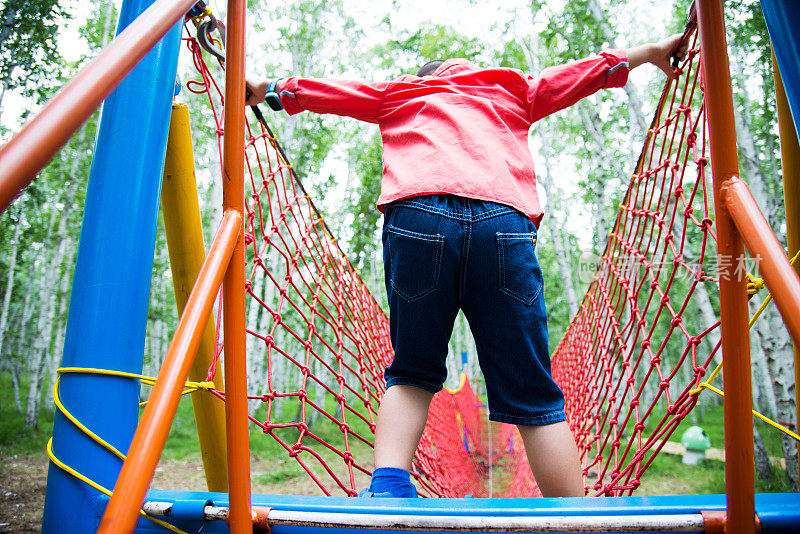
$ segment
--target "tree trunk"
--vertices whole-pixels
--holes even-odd
[[[566,230],[556,214],[562,213],[563,208],[560,196],[555,188],[550,160],[550,154],[551,150],[548,141],[550,130],[539,134],[542,151],[543,166],[545,171],[543,180],[540,173],[538,180],[544,187],[548,202],[548,211],[552,214],[549,218],[554,219],[554,224],[547,225],[553,237],[552,242],[556,257],[565,298],[568,306],[570,317],[574,316],[578,309],[578,302],[574,288],[574,283],[568,259],[568,252],[564,246]]]
[[[2,105],[7,88],[6,83],[2,84],[2,91],[0,91],[0,117],[2,117],[3,105]]]
[[[777,402],[773,385],[769,372],[765,355],[761,344],[759,335],[751,335],[751,351],[753,394],[756,409],[763,414],[771,418],[777,417]]]
[[[57,295],[58,279],[59,272],[55,269],[49,267],[50,263],[43,262],[41,269],[41,279],[37,293],[47,295],[39,310],[36,330],[34,334],[33,355],[30,364],[30,377],[25,418],[25,425],[31,428],[38,428],[38,419],[41,403],[44,372],[50,350],[50,344],[55,303]],[[46,235],[50,236],[56,219],[57,210],[53,208]],[[63,240],[54,255],[57,259],[54,264],[59,265],[63,255]],[[59,231],[65,230],[65,218],[60,217]],[[32,286],[29,291],[36,291]]]
[[[796,417],[793,346],[780,316],[773,305],[769,305],[754,326],[763,348],[771,378],[776,400],[778,420],[788,423],[796,423]],[[787,435],[781,434],[787,473],[796,492],[798,487],[798,468],[797,443]],[[757,294],[752,300],[758,299]]]
[[[784,233],[778,230],[785,222],[785,216],[783,212],[780,193],[773,187],[774,183],[765,173],[762,167],[762,153],[756,146],[753,129],[751,127],[752,121],[749,113],[742,113],[740,109],[749,110],[753,108],[746,88],[748,84],[737,57],[742,57],[744,53],[734,45],[733,50],[731,71],[740,89],[736,95],[741,104],[734,106],[734,114],[740,163],[743,173],[756,201],[785,249],[786,241]],[[774,170],[776,163],[774,153],[767,158]]]
[[[631,133],[635,139],[640,140],[644,138],[644,135],[648,128],[642,109],[642,105],[636,89],[632,83],[628,83],[623,87],[628,99],[628,109],[635,131]],[[604,10],[596,0],[589,0],[588,4],[589,10],[597,23],[604,37],[604,40],[608,42],[610,48],[616,48],[615,38],[619,34],[609,26],[607,21],[609,20]]]
[[[32,344],[28,338],[30,324],[35,306],[32,300],[32,294],[37,291],[34,279],[35,263],[30,259],[27,280],[30,282],[25,295],[22,314],[20,318],[19,333],[16,350],[16,358],[22,357],[22,361],[28,362]],[[35,373],[31,372],[31,380],[34,379]],[[22,366],[20,365],[18,372],[22,372]],[[27,406],[26,408],[26,426],[27,424]],[[38,352],[33,348],[34,355]],[[32,371],[37,367],[31,366]]]
[[[49,370],[50,374],[49,385],[45,399],[45,407],[50,410],[54,409],[53,389],[52,388],[57,378],[57,371],[61,364],[65,339],[66,325],[69,302],[69,291],[71,283],[75,250],[72,239],[67,238],[66,251],[66,255],[64,260],[61,280],[59,305],[56,317],[59,317],[54,337],[52,355],[49,362]]]
[[[772,468],[768,453],[765,447],[759,432],[754,422],[753,426],[754,440],[754,454],[756,471],[759,477],[764,480],[769,480],[772,475]]]
[[[2,310],[0,313],[0,358],[3,358],[3,341],[5,337],[9,308],[15,279],[14,274],[17,258],[18,243],[20,234],[21,224],[18,222],[15,226],[12,247],[10,254],[9,267],[7,277],[7,281],[3,301]]]
[[[15,361],[9,361],[8,368],[11,376],[15,405],[18,412],[22,413],[22,408],[20,396],[20,384],[21,380],[20,371],[20,367],[19,362]]]

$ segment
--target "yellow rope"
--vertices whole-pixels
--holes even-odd
[[[53,391],[54,403],[62,414],[86,435],[119,458],[124,462],[126,458],[124,454],[80,422],[75,416],[70,413],[61,401],[59,393],[60,373],[83,373],[139,379],[144,385],[154,386],[157,378],[144,375],[113,370],[73,367],[64,367],[57,370],[59,374],[54,384]],[[52,437],[47,444],[47,453],[51,461],[61,469],[111,498],[112,492],[87,477],[58,459],[52,451]],[[186,381],[182,395],[188,394],[201,390],[209,390],[215,388],[214,383],[209,381],[199,382]],[[177,534],[189,534],[168,523],[154,517],[140,510],[141,515]],[[146,404],[140,402],[140,406]]]
[[[53,394],[54,402],[60,412],[85,434],[97,443],[109,451],[122,460],[125,461],[125,455],[112,445],[101,438],[96,434],[90,430],[68,411],[61,401],[58,391],[61,377],[59,375],[54,383]]]
[[[148,386],[154,386],[157,378],[144,375],[119,371],[91,368],[69,367],[64,367],[57,370],[58,373],[81,373],[123,377],[138,379],[144,384]],[[180,395],[193,393],[199,390],[208,390],[215,389],[215,384],[211,381],[196,382],[190,381],[185,381],[185,388]],[[147,401],[139,402],[140,407],[146,405]]]
[[[748,294],[754,294],[766,287],[763,278],[758,278],[748,272],[747,275],[750,280],[747,285]],[[794,265],[800,255],[800,250],[790,259],[790,263]],[[766,298],[770,298],[769,296]]]
[[[720,362],[705,381],[698,384],[698,386],[689,392],[690,396],[699,395],[704,389],[708,389],[724,398],[724,392],[710,384],[722,369],[723,364]],[[800,442],[800,436],[779,423],[774,421],[753,409],[752,414],[764,422],[786,434]],[[747,285],[748,294],[754,294],[765,287],[763,278],[756,278],[748,273],[750,280]],[[760,317],[767,306],[772,299],[771,293],[768,293],[764,300],[749,321],[749,328],[752,328],[756,320]],[[800,256],[799,250],[790,261],[793,266]]]

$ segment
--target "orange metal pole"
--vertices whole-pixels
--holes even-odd
[[[752,256],[758,260],[758,267],[764,279],[790,333],[796,342],[800,341],[800,280],[785,252],[758,206],[746,184],[738,178],[734,178],[726,185],[724,201]]]
[[[147,405],[134,437],[98,531],[104,533],[132,532],[135,527],[143,501],[171,426],[180,399],[181,393],[203,333],[203,328],[209,317],[226,268],[230,262],[233,251],[242,234],[242,219],[241,214],[231,211],[225,214],[180,320]]]
[[[177,22],[181,19],[197,0],[157,0],[122,32],[88,65],[53,97],[41,111],[16,135],[0,150],[0,214],[4,211],[81,125],[139,62]]]
[[[723,382],[726,393],[724,405],[727,511],[729,533],[753,534],[755,530],[754,485],[754,466],[750,356],[748,320],[749,314],[746,293],[746,277],[737,275],[734,268],[737,261],[745,256],[743,242],[736,229],[726,206],[723,192],[739,174],[733,110],[733,103],[722,4],[721,0],[699,0],[696,4],[698,17],[710,141],[718,248],[722,350],[724,355]]]
[[[252,532],[250,481],[249,426],[247,415],[245,317],[245,260],[244,237],[243,232],[239,237],[224,279],[224,363],[226,387],[226,419],[228,446],[229,525],[232,534],[248,534]],[[245,89],[244,80],[245,0],[228,0],[227,14],[226,65],[223,165],[223,205],[225,212],[235,211],[244,219],[244,101]]]

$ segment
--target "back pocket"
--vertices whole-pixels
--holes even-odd
[[[390,282],[394,291],[406,301],[411,302],[429,294],[437,288],[443,251],[444,236],[439,234],[432,235],[414,232],[387,225],[387,254],[390,264]]]
[[[532,305],[542,292],[543,284],[542,272],[535,254],[536,235],[532,233],[497,233],[497,241],[500,279],[499,284],[502,292],[528,306]]]

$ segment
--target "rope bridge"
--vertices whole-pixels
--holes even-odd
[[[385,389],[383,371],[392,361],[388,317],[347,259],[302,185],[266,122],[249,125],[245,149],[246,181],[246,226],[247,266],[246,271],[248,354],[249,374],[259,379],[249,385],[251,405],[251,422],[280,444],[327,496],[336,490],[352,496],[369,481],[377,409]],[[421,494],[431,496],[538,496],[538,490],[528,468],[521,439],[512,426],[489,423],[471,386],[467,383],[454,393],[444,389],[431,404],[429,421],[416,456],[413,473]],[[192,36],[186,40],[200,79],[186,83],[188,90],[207,96],[218,136],[224,135],[222,93],[204,59],[201,43]],[[497,471],[497,482],[489,487],[487,473]],[[209,369],[208,381],[216,370]],[[493,447],[488,445],[491,431]]]
[[[583,303],[553,357],[553,375],[566,394],[568,420],[581,452],[587,495],[630,495],[640,484],[641,477],[679,423],[696,404],[700,392],[711,385],[701,382],[710,363],[721,360],[716,303],[718,283],[706,119],[697,39],[687,32],[692,44],[676,79],[666,86],[604,254]],[[264,119],[247,126],[245,153],[246,167],[247,323],[250,382],[251,420],[268,438],[280,444],[326,495],[338,492],[354,496],[370,474],[376,414],[384,389],[383,370],[393,359],[387,317],[338,245]],[[487,422],[484,408],[468,380],[456,391],[445,390],[435,396],[412,472],[422,495],[450,497],[539,496],[518,434],[512,426]],[[223,136],[222,94],[194,37],[185,38],[200,77],[186,85],[193,92],[207,96],[218,136]],[[745,258],[722,258],[718,261],[745,262]],[[212,365],[207,380],[217,371]]]

